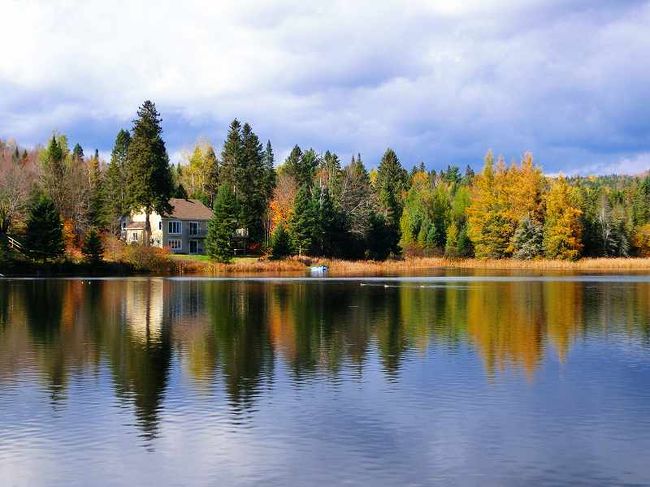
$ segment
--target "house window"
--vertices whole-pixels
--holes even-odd
[[[168,233],[171,234],[180,234],[181,232],[181,222],[179,221],[169,221],[168,224]]]
[[[162,230],[162,221],[163,220],[159,221],[158,230]]]
[[[168,245],[170,249],[175,251],[180,250],[182,250],[182,241],[179,239],[169,239],[168,241]]]
[[[199,231],[199,223],[197,222],[189,222],[189,234],[192,235],[198,235]]]
[[[136,242],[139,241],[139,233],[137,232],[132,232],[131,235],[131,240],[132,242]]]

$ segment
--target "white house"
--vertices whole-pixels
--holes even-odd
[[[168,247],[173,253],[198,254],[204,254],[208,220],[212,217],[212,210],[196,199],[185,199],[171,198],[170,203],[173,209],[171,215],[161,215],[155,212],[150,215],[151,237],[151,245],[161,247]],[[133,213],[130,219],[122,223],[122,234],[127,243],[143,243],[146,216],[144,212]]]

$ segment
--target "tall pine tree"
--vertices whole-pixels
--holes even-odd
[[[399,253],[400,249],[398,243],[400,239],[400,234],[399,223],[401,218],[403,206],[403,194],[407,187],[408,181],[408,173],[401,164],[396,154],[392,149],[388,148],[383,156],[377,171],[377,176],[375,184],[375,190],[377,194],[379,206],[383,216],[383,219],[387,227],[385,236],[389,246],[388,252]]]
[[[128,131],[122,129],[118,132],[111,155],[111,159],[106,172],[106,178],[105,185],[107,197],[105,201],[107,208],[106,212],[109,216],[109,220],[115,229],[119,228],[117,225],[119,219],[128,215],[130,211],[127,195],[127,166],[128,148],[131,141],[131,137]]]
[[[169,159],[162,136],[161,118],[156,109],[155,104],[148,100],[138,109],[138,117],[133,126],[131,142],[128,147],[127,158],[127,193],[129,197],[130,207],[141,209],[145,212],[145,245],[149,245],[151,236],[150,215],[153,211],[163,214],[171,212],[172,208],[169,202],[173,191],[172,176],[169,163]]]
[[[237,218],[239,211],[235,195],[229,185],[222,185],[218,191],[213,210],[213,215],[211,219],[208,223],[208,229],[206,239],[206,251],[211,258],[223,263],[229,263],[234,255],[233,237],[238,227]]]

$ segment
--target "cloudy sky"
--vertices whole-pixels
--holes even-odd
[[[353,153],[361,152],[368,166],[374,166],[387,146],[394,147],[406,167],[423,160],[432,169],[452,163],[479,165],[488,147],[510,160],[530,149],[547,172],[583,173],[638,172],[650,168],[650,1],[630,0],[362,0],[358,1],[244,0],[228,1],[170,0],[0,0],[2,60],[0,64],[0,139],[13,138],[25,146],[43,142],[55,129],[91,151],[109,152],[118,129],[130,126],[138,106],[146,99],[154,100],[162,114],[165,139],[173,160],[202,137],[220,146],[231,118],[249,121],[262,140],[271,139],[277,155],[283,156],[293,144],[338,152],[345,163]]]

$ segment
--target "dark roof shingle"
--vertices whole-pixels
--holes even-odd
[[[172,198],[170,200],[170,204],[173,208],[172,214],[164,216],[184,220],[209,220],[212,216],[212,210],[203,204],[200,200],[194,199],[188,199]]]

